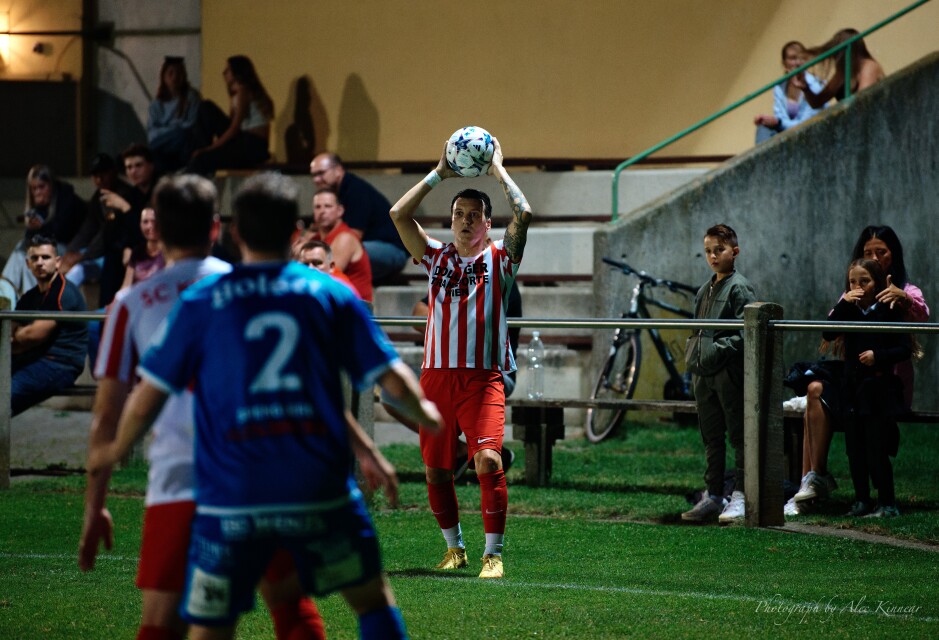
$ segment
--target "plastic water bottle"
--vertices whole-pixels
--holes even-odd
[[[544,394],[544,366],[545,350],[544,345],[540,338],[540,332],[534,330],[532,339],[529,344],[527,352],[528,372],[528,399],[542,399]]]

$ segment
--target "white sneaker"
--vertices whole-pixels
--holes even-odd
[[[800,515],[799,507],[794,498],[790,498],[784,505],[784,516],[789,517],[796,516]]]
[[[802,479],[799,491],[795,494],[793,499],[797,502],[809,500],[816,498],[816,490],[815,486],[817,483],[815,471],[809,471]]]
[[[739,491],[734,491],[729,502],[720,515],[718,519],[720,523],[730,523],[740,521],[745,518],[745,496],[743,492]]]

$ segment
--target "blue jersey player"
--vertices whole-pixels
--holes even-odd
[[[247,181],[234,200],[233,232],[245,262],[228,274],[207,278],[187,288],[139,366],[140,381],[121,416],[116,441],[89,465],[109,464],[121,458],[154,418],[168,395],[189,386],[195,395],[197,507],[190,543],[186,588],[179,614],[191,624],[191,638],[231,638],[240,613],[252,609],[254,589],[274,551],[282,548],[292,552],[303,588],[319,596],[340,590],[357,615],[362,638],[405,637],[403,622],[382,569],[375,532],[352,474],[352,450],[371,443],[358,426],[346,422],[339,372],[343,371],[363,390],[377,381],[421,424],[441,425],[437,408],[423,397],[413,373],[399,359],[363,305],[350,290],[327,275],[286,260],[298,213],[296,189],[287,178],[265,173]]]

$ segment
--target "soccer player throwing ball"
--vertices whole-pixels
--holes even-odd
[[[469,188],[456,193],[451,203],[452,242],[447,243],[431,238],[413,217],[422,200],[442,180],[459,176],[447,164],[445,150],[436,168],[410,190],[392,207],[390,214],[409,253],[427,271],[429,308],[420,383],[428,399],[438,404],[446,427],[438,433],[420,428],[420,446],[425,467],[430,505],[449,548],[437,569],[457,569],[467,565],[452,471],[460,431],[466,434],[469,455],[474,459],[480,485],[482,514],[486,539],[480,578],[501,578],[504,574],[502,552],[507,510],[507,487],[500,454],[504,435],[504,391],[501,372],[516,370],[509,341],[506,309],[510,290],[521,261],[532,213],[526,198],[504,168],[500,143],[493,137],[495,148],[489,173],[500,182],[513,215],[502,240],[490,240],[492,208],[488,194]]]

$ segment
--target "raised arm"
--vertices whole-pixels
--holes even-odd
[[[414,218],[414,214],[422,201],[431,190],[435,186],[445,179],[458,176],[449,166],[446,161],[446,143],[443,152],[436,168],[413,187],[392,206],[390,214],[401,239],[412,258],[419,261],[424,255],[427,244],[428,236],[421,226]]]
[[[504,245],[511,260],[516,263],[521,261],[527,239],[528,228],[531,222],[532,214],[531,208],[525,196],[511,178],[503,165],[503,156],[500,143],[497,139],[493,138],[495,148],[489,173],[497,179],[502,187],[512,213],[512,217],[504,235]]]

